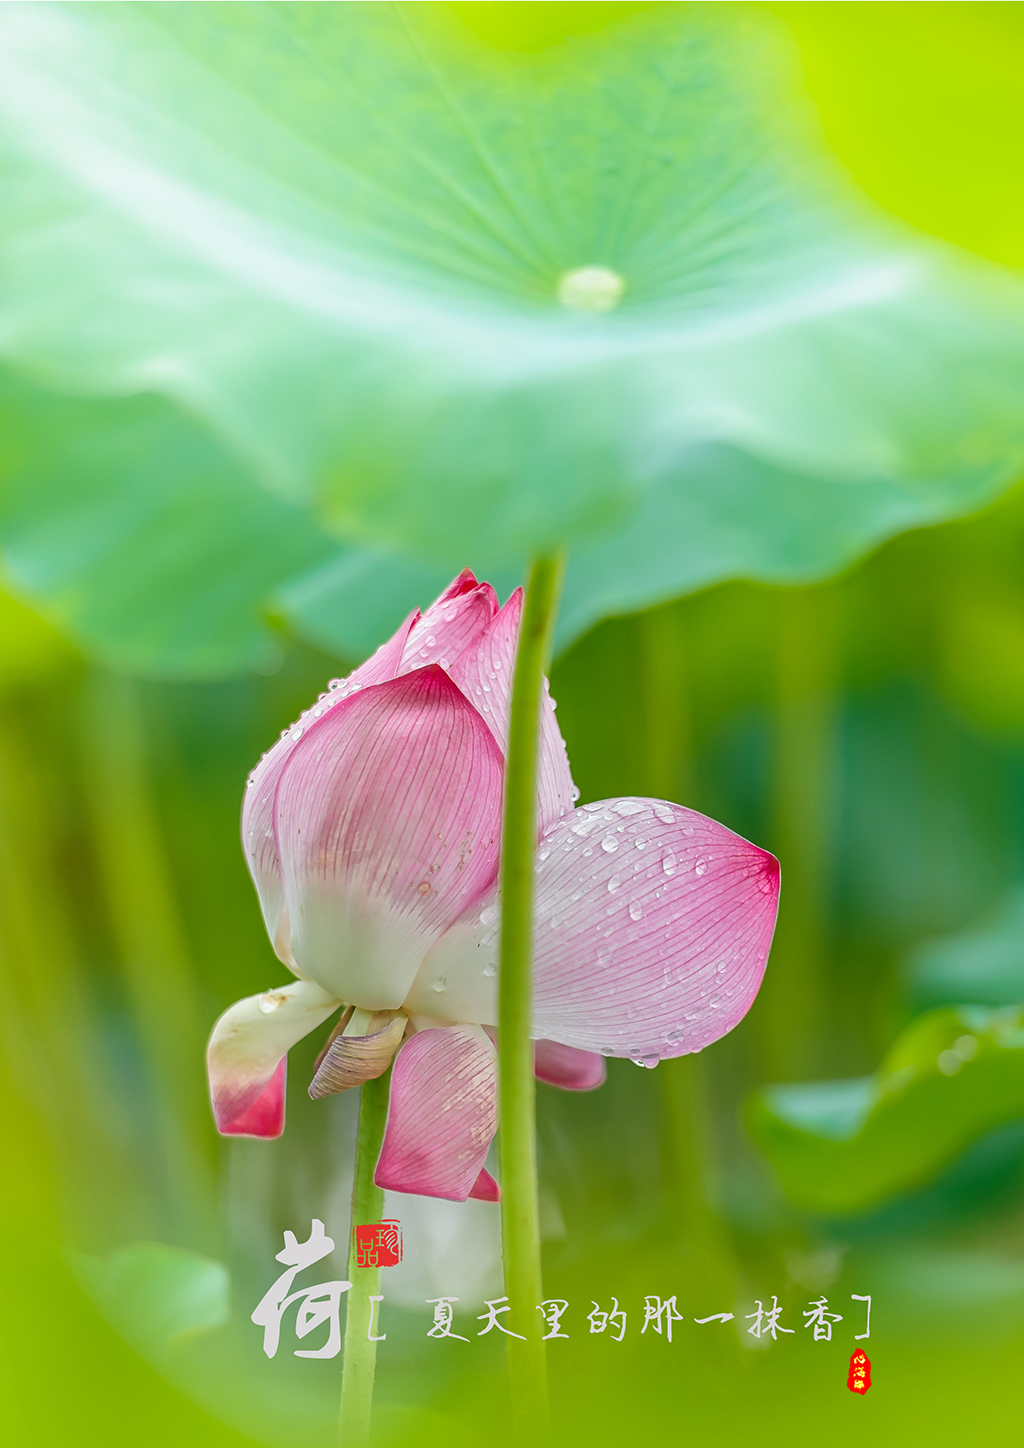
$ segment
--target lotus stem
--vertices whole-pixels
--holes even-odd
[[[342,1361],[342,1387],[339,1420],[338,1448],[366,1448],[369,1442],[377,1347],[375,1337],[379,1331],[372,1299],[380,1293],[380,1267],[357,1267],[353,1228],[381,1220],[385,1193],[373,1180],[387,1121],[391,1068],[382,1075],[361,1084],[348,1265],[348,1278],[352,1285],[347,1295],[347,1312]]]
[[[502,1182],[502,1231],[505,1289],[512,1312],[508,1321],[524,1338],[508,1338],[508,1358],[513,1418],[520,1430],[535,1433],[547,1418],[546,1359],[536,1306],[542,1302],[542,1290],[535,1132],[535,1089],[531,1017],[534,871],[537,842],[537,771],[544,672],[549,659],[563,566],[560,555],[535,558],[530,567],[513,679],[501,861],[501,940],[499,962],[499,1042],[500,1166]]]

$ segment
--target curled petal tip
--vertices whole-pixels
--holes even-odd
[[[535,1044],[535,1058],[534,1073],[538,1080],[565,1090],[582,1091],[594,1090],[603,1085],[606,1078],[605,1059],[597,1053],[578,1049],[549,1040],[537,1040]]]
[[[310,1098],[317,1099],[346,1090],[382,1075],[388,1068],[401,1042],[407,1023],[403,1013],[382,1012],[372,1015],[366,1035],[347,1034],[345,1030],[333,1036],[317,1068],[309,1089]]]
[[[501,1198],[501,1191],[499,1185],[486,1169],[481,1170],[469,1194],[469,1199],[490,1202],[499,1202]]]

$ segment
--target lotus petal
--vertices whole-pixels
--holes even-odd
[[[317,1068],[309,1089],[310,1098],[316,1099],[348,1089],[380,1076],[386,1071],[401,1043],[408,1021],[404,1014],[397,1012],[372,1012],[362,1034],[349,1033],[354,1022],[348,1021],[342,1031],[333,1036]]]
[[[277,1137],[284,1127],[285,1056],[290,1048],[338,1009],[341,1003],[311,982],[299,981],[243,999],[231,1006],[216,1022],[208,1047],[207,1061],[214,1116],[220,1134]]]
[[[464,909],[491,887],[497,869],[504,763],[486,724],[442,668],[432,665],[343,698],[305,732],[281,773],[275,807],[275,830],[290,924],[290,945],[298,970],[338,997],[367,1010],[399,1009],[427,951]]]
[[[762,978],[774,928],[779,892],[779,866],[774,857],[697,812],[656,799],[624,798],[587,805],[551,826],[541,841],[536,874],[533,1035],[580,1049],[649,1063],[698,1050],[730,1031],[750,1008]],[[409,1011],[428,1010],[430,980],[445,979],[445,1012],[451,1020],[497,1023],[496,978],[499,898],[495,893],[475,904],[428,954],[406,1001]]]
[[[523,589],[517,589],[493,619],[486,631],[465,650],[449,671],[467,696],[483,715],[503,752],[507,754],[512,682],[523,604]],[[541,719],[540,751],[538,761],[538,830],[571,811],[575,793],[566,750],[545,679]]]
[[[404,1044],[397,1057],[391,1079],[391,1098],[383,1147],[374,1179],[384,1189],[461,1201],[467,1200],[479,1183],[484,1161],[497,1126],[497,1069],[495,1047],[479,1027],[455,1026],[420,1030]]]
[[[500,1186],[484,1167],[480,1172],[474,1185],[469,1194],[469,1199],[493,1202],[498,1202],[501,1198]]]
[[[603,1056],[590,1051],[584,1051],[549,1040],[537,1040],[535,1044],[534,1074],[538,1080],[566,1090],[581,1091],[590,1091],[603,1085],[606,1078],[606,1069]]]
[[[269,936],[280,958],[289,966],[293,965],[288,945],[288,920],[282,921],[283,895],[273,822],[273,808],[276,789],[285,765],[306,728],[314,721],[319,704],[315,704],[292,726],[262,758],[250,776],[242,810],[242,836],[244,853],[256,887]],[[364,687],[391,679],[397,674],[405,646],[418,614],[411,612],[392,637],[375,651],[347,680],[349,687]],[[333,706],[330,692],[323,700],[323,707]]]
[[[441,594],[417,621],[411,631],[405,647],[399,672],[405,673],[435,662],[446,668],[484,633],[498,609],[497,597],[490,583],[479,583],[468,567]]]

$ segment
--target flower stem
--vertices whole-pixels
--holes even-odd
[[[500,1061],[500,1166],[502,1181],[502,1226],[505,1290],[514,1315],[509,1321],[524,1338],[508,1338],[508,1356],[513,1416],[520,1428],[536,1433],[547,1417],[546,1361],[535,1309],[542,1299],[535,1133],[535,1090],[531,1018],[534,865],[537,842],[536,790],[543,677],[549,657],[563,566],[560,555],[535,558],[529,572],[513,681],[501,861],[502,906],[499,993]]]
[[[343,1352],[342,1386],[339,1421],[338,1448],[367,1448],[369,1441],[377,1346],[373,1338],[378,1330],[371,1298],[380,1294],[380,1267],[357,1267],[353,1231],[350,1235],[348,1277],[352,1284],[347,1297],[347,1313]],[[360,1106],[352,1205],[352,1227],[380,1221],[383,1211],[384,1191],[374,1183],[374,1173],[381,1150],[388,1113],[390,1069],[381,1076],[360,1086]]]

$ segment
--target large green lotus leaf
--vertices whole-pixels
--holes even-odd
[[[1003,898],[994,912],[968,930],[921,944],[912,952],[907,965],[907,978],[912,999],[919,1005],[974,1003],[990,1006],[1016,1005],[1024,1000],[1024,889],[1019,884]]]
[[[18,379],[0,374],[0,548],[9,585],[92,655],[111,667],[150,674],[204,676],[272,665],[277,648],[263,612],[276,584],[337,550],[335,544],[318,532],[308,513],[266,493],[216,440],[163,399],[149,395],[105,402],[57,397]]]
[[[280,498],[315,509],[341,541],[450,572],[465,563],[514,576],[530,550],[566,541],[580,557],[566,595],[569,627],[729,574],[800,578],[832,568],[887,532],[975,506],[1014,477],[1024,458],[1024,289],[1017,279],[883,221],[835,174],[809,123],[774,19],[737,6],[610,7],[598,32],[494,45],[444,5],[102,4],[0,6],[0,152],[6,175],[0,234],[6,285],[0,305],[0,347],[53,386],[114,394],[160,389],[206,419]],[[601,313],[558,301],[564,273],[594,264],[615,270],[626,286],[619,306]]]
[[[224,1325],[229,1319],[229,1275],[225,1264],[180,1248],[154,1242],[136,1242],[118,1248],[105,1259],[80,1256],[75,1260],[81,1276],[102,1310],[126,1337],[159,1354]]]
[[[927,1182],[969,1144],[992,1127],[1024,1115],[1024,1018],[1019,1008],[996,1011],[970,1008],[934,1010],[914,1021],[893,1046],[876,1075],[858,1080],[768,1087],[750,1101],[746,1119],[751,1134],[772,1163],[790,1200],[811,1211],[835,1214],[858,1212]]]

